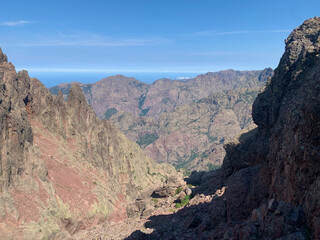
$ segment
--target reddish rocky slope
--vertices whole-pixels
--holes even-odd
[[[144,155],[137,144],[130,141],[115,127],[110,122],[100,120],[89,105],[80,87],[73,84],[66,103],[61,93],[56,96],[52,95],[38,79],[30,79],[26,71],[16,72],[14,66],[7,62],[7,58],[0,49],[0,203],[0,239],[37,239],[56,238],[65,239],[75,232],[102,221],[119,221],[127,218],[130,207],[142,192],[160,185],[165,179],[167,174],[174,173],[174,169],[168,166],[156,164]]]

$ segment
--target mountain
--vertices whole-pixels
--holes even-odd
[[[153,216],[144,226],[148,229],[153,229],[152,233],[145,233],[139,230],[132,233],[127,239],[259,239],[299,240],[320,239],[320,131],[320,18],[316,17],[306,21],[292,32],[286,41],[285,52],[282,57],[273,77],[262,93],[259,94],[253,105],[252,117],[258,127],[241,135],[233,142],[226,145],[226,156],[221,169],[201,175],[194,173],[188,181],[201,183],[193,192],[196,204],[191,200],[188,206],[174,214]],[[212,200],[199,202],[200,199],[212,198]]]
[[[251,106],[260,89],[274,73],[270,67],[262,71],[239,71],[229,70],[204,74],[187,81],[182,81],[166,79],[161,79],[149,85],[140,82],[133,78],[129,78],[119,75],[106,78],[94,84],[80,84],[88,101],[100,117],[109,119],[125,133],[128,138],[138,143],[150,157],[161,163],[164,162],[172,164],[177,168],[184,168],[190,170],[208,170],[221,166],[225,153],[222,145],[227,141],[232,139],[244,129],[253,124],[251,117]],[[56,95],[60,89],[64,94],[69,91],[71,84],[61,84],[49,90]]]
[[[171,174],[178,175],[172,167],[164,164],[160,165],[155,163],[143,153],[138,145],[130,141],[119,130],[108,121],[99,119],[89,105],[81,89],[77,84],[73,84],[70,88],[67,102],[60,91],[57,96],[52,95],[39,80],[29,77],[26,71],[17,72],[12,64],[7,62],[7,57],[0,49],[0,203],[0,239],[66,239],[79,230],[84,229],[103,221],[111,221],[115,222],[128,218],[140,196],[147,193],[160,186]],[[145,209],[136,210],[143,212]]]
[[[160,79],[149,85],[141,82],[133,78],[129,78],[122,75],[111,76],[101,80],[93,84],[79,84],[81,87],[89,103],[100,118],[109,118],[116,113],[120,111],[131,113],[135,116],[157,116],[164,112],[171,111],[178,106],[197,101],[214,93],[221,92],[226,90],[248,88],[260,86],[264,86],[268,77],[272,76],[273,71],[270,67],[262,71],[239,71],[229,70],[217,72],[211,72],[196,77],[187,81],[164,79]],[[60,89],[66,98],[72,83],[67,84],[66,83],[50,88],[50,90],[53,94],[57,95]]]
[[[251,106],[261,87],[246,89],[232,90],[216,93],[208,97],[198,101],[176,107],[173,111],[163,113],[156,117],[135,116],[131,113],[119,112],[109,119],[122,130],[128,138],[138,143],[150,157],[158,162],[164,162],[172,164],[177,168],[182,168],[190,170],[208,170],[221,166],[225,153],[223,145],[234,138],[244,129],[253,125],[251,114]]]

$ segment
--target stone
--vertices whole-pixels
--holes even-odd
[[[192,193],[192,191],[188,186],[185,190],[185,194],[187,195],[191,195]]]
[[[274,212],[277,208],[278,206],[278,202],[274,199],[270,199],[268,203],[268,209],[270,212]]]
[[[258,221],[258,222],[263,220],[263,218],[262,214],[261,209],[257,208],[259,209],[254,209],[252,212],[252,220],[254,221]]]

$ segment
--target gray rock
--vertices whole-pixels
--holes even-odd
[[[272,212],[276,212],[274,211],[276,210],[278,206],[278,202],[274,199],[270,199],[268,203],[268,210]]]

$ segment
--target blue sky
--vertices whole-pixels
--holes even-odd
[[[24,68],[35,74],[39,73],[54,76],[54,74],[64,72],[81,74],[132,73],[133,77],[137,73],[173,73],[177,72],[189,75],[232,68],[239,70],[261,69],[267,67],[276,67],[284,50],[284,40],[294,28],[298,26],[306,19],[319,15],[320,1],[306,0],[277,1],[201,0],[106,0],[76,1],[70,0],[58,1],[7,1],[2,6],[0,18],[0,45],[3,50],[18,69]],[[52,85],[60,80],[50,80]]]

